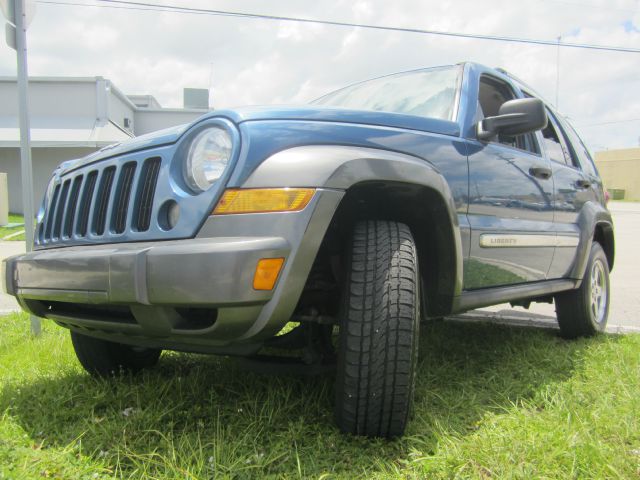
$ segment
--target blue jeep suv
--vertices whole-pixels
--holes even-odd
[[[526,307],[532,302],[555,302],[561,335],[569,338],[595,334],[605,329],[610,296],[609,275],[614,259],[613,227],[601,182],[589,152],[568,122],[525,84],[503,71],[467,63],[400,73],[355,84],[298,107],[255,107],[211,112],[191,124],[140,137],[63,164],[54,172],[38,215],[34,251],[8,259],[3,263],[5,288],[27,311],[68,328],[79,360],[90,373],[104,376],[122,370],[134,371],[156,364],[162,349],[241,356],[254,365],[303,372],[336,371],[335,416],[341,430],[361,435],[391,437],[404,433],[412,399],[420,321],[508,301]],[[272,353],[289,348],[301,353],[280,358]]]

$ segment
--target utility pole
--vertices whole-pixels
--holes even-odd
[[[556,91],[555,108],[559,111],[559,94],[560,72],[560,48],[561,36],[557,36],[557,48],[556,71]]]
[[[34,10],[34,0],[3,0],[2,5],[3,9],[9,23],[6,26],[6,37],[8,45],[15,49],[17,54],[17,75],[21,168],[24,222],[25,226],[26,252],[31,252],[34,241],[34,224],[33,183],[29,113],[28,92],[27,45],[26,31]],[[41,322],[38,317],[31,315],[31,332],[35,337],[41,334]]]

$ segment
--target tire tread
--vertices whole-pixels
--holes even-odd
[[[416,248],[409,228],[403,224],[387,221],[364,221],[356,224],[353,236],[350,267],[347,284],[340,338],[336,395],[336,420],[341,429],[346,432],[370,436],[394,437],[402,434],[406,425],[412,396],[418,320],[419,316],[417,256]]]

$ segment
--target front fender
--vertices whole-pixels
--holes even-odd
[[[296,147],[275,153],[259,165],[241,186],[243,188],[292,187],[311,187],[347,191],[356,185],[368,182],[390,182],[427,188],[439,195],[446,211],[447,225],[434,225],[433,229],[441,229],[436,234],[443,238],[454,248],[453,260],[449,263],[453,268],[446,275],[453,277],[453,292],[455,296],[462,292],[462,272],[463,264],[462,243],[454,199],[446,179],[432,164],[425,160],[401,153],[370,148],[346,146],[314,145]]]
[[[323,239],[343,199],[350,188],[370,182],[392,182],[397,185],[420,186],[437,193],[442,199],[437,205],[425,205],[425,208],[438,208],[439,217],[446,220],[447,225],[429,225],[427,229],[449,247],[447,254],[436,260],[443,264],[441,282],[448,285],[446,292],[437,292],[450,303],[453,296],[460,293],[462,286],[462,249],[457,217],[448,184],[441,174],[428,162],[408,155],[378,149],[326,145],[322,146],[302,146],[280,151],[266,158],[239,187],[248,188],[315,187],[318,191],[311,202],[302,212],[232,215],[212,215],[207,221],[198,236],[203,237],[263,235],[276,232],[290,243],[291,251],[271,300],[262,309],[254,324],[239,338],[239,342],[262,340],[276,334],[293,314]]]

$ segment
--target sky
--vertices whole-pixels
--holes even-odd
[[[404,70],[469,61],[503,67],[526,82],[557,107],[570,120],[592,151],[640,146],[640,53],[609,52],[407,33],[218,16],[94,7],[96,0],[56,0],[85,6],[38,3],[36,13],[28,31],[29,73],[34,76],[104,76],[126,94],[152,94],[164,107],[181,107],[183,87],[211,88],[211,105],[217,109],[246,105],[306,103],[334,89],[365,79]],[[394,0],[269,0],[146,0],[162,4],[454,32],[520,37],[555,41],[559,36],[567,42],[640,48],[640,0]],[[0,75],[16,75],[15,52],[3,44],[0,48]]]

